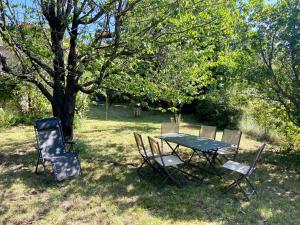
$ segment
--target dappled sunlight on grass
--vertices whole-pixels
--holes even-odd
[[[299,196],[300,175],[299,154],[291,155],[276,154],[268,150],[264,153],[252,180],[260,193],[249,202],[244,201],[242,194],[236,190],[226,195],[221,191],[232,182],[232,175],[226,176],[222,179],[210,176],[201,184],[179,176],[184,182],[183,188],[179,189],[171,184],[160,190],[156,189],[161,181],[160,177],[152,172],[147,167],[142,169],[145,178],[138,177],[136,167],[141,161],[133,137],[133,131],[142,132],[145,143],[147,135],[156,136],[160,131],[160,122],[168,121],[171,115],[157,112],[143,112],[141,118],[134,118],[124,105],[109,108],[109,118],[105,120],[104,108],[93,107],[88,116],[75,131],[76,137],[79,141],[78,148],[84,177],[63,182],[57,187],[52,176],[41,173],[37,175],[33,173],[36,159],[34,132],[32,127],[17,127],[1,130],[0,143],[0,190],[0,224],[209,224],[292,224],[300,219],[300,200]],[[248,163],[253,157],[259,142],[249,139],[245,134],[241,142],[241,150],[237,160]],[[186,117],[179,130],[185,133],[198,134],[199,125],[194,122],[192,118]],[[190,154],[189,150],[181,148],[182,154]],[[221,132],[217,132],[217,139],[221,139]]]

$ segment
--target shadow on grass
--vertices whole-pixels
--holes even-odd
[[[5,198],[9,197],[13,201],[21,200],[17,197],[8,192],[15,183],[21,183],[31,190],[25,194],[31,196],[49,192],[49,196],[41,202],[38,218],[45,216],[54,208],[60,206],[64,200],[71,199],[74,195],[89,199],[99,198],[96,201],[108,200],[112,205],[116,205],[118,209],[117,214],[122,215],[132,209],[143,209],[146,216],[158,218],[163,222],[167,220],[186,222],[192,224],[196,221],[213,222],[228,224],[246,224],[271,223],[280,224],[286,219],[286,225],[291,221],[298,221],[288,212],[295,210],[300,201],[298,188],[300,183],[299,174],[300,154],[277,154],[265,151],[258,165],[258,169],[254,175],[253,180],[260,193],[249,202],[244,201],[241,193],[235,191],[227,195],[222,193],[225,187],[230,184],[232,177],[226,177],[222,179],[211,177],[201,185],[188,181],[186,185],[180,189],[170,185],[160,190],[156,189],[162,180],[159,176],[150,172],[146,168],[142,168],[146,177],[142,179],[138,178],[136,166],[140,163],[135,145],[127,145],[112,143],[104,144],[100,142],[94,149],[88,147],[90,142],[79,142],[78,146],[84,177],[66,182],[64,187],[58,189],[52,176],[46,176],[42,173],[38,175],[34,174],[34,166],[38,155],[34,150],[17,152],[10,151],[0,155],[0,165],[2,170],[0,174],[0,187],[4,188]],[[152,126],[123,126],[112,130],[114,134],[126,130],[152,131]],[[255,155],[253,151],[247,152],[241,151],[238,159],[249,164]],[[275,211],[279,205],[281,209],[268,216],[261,212],[265,209],[270,209]],[[8,211],[8,206],[4,205],[0,211],[0,215]],[[19,149],[26,147],[29,143],[17,143]],[[0,208],[4,197],[3,193],[0,202]],[[54,194],[50,190],[57,189]]]
[[[168,185],[161,190],[156,189],[162,180],[159,176],[150,172],[145,167],[143,170],[147,178],[141,179],[138,177],[136,168],[131,164],[121,163],[127,160],[120,154],[115,153],[108,155],[102,155],[102,161],[95,160],[93,164],[83,169],[86,176],[81,180],[77,180],[75,185],[70,186],[65,194],[70,196],[74,193],[79,193],[87,198],[100,195],[102,199],[108,199],[118,206],[121,214],[131,208],[142,208],[149,214],[162,220],[183,221],[188,221],[201,220],[209,222],[226,222],[226,224],[233,224],[227,221],[234,221],[234,223],[245,223],[245,214],[250,213],[252,217],[247,217],[247,224],[256,224],[260,221],[263,223],[270,219],[279,220],[285,211],[276,213],[271,217],[265,218],[261,210],[265,208],[272,208],[276,204],[288,204],[287,199],[292,197],[299,201],[299,198],[294,190],[290,190],[289,194],[286,193],[286,187],[281,185],[290,183],[292,177],[278,173],[277,165],[269,166],[271,158],[278,157],[272,153],[265,153],[261,162],[258,170],[253,179],[255,185],[260,191],[259,196],[254,196],[252,200],[246,203],[243,199],[241,193],[235,191],[227,195],[223,194],[222,191],[232,180],[226,178],[220,179],[216,177],[210,177],[209,180],[200,185],[193,182],[188,182],[183,188],[179,189],[174,186]],[[241,159],[249,163],[256,153],[251,152],[241,153]],[[102,172],[98,175],[94,167],[100,167]],[[101,161],[101,165],[96,163]],[[289,159],[288,155],[285,159]]]

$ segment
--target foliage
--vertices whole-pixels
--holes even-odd
[[[300,83],[300,35],[299,31],[300,21],[300,4],[299,0],[293,0],[289,1],[281,1],[274,5],[267,5],[260,1],[252,1],[249,6],[249,24],[252,29],[250,35],[252,53],[249,60],[248,75],[247,79],[252,82],[254,87],[267,99],[274,102],[272,105],[280,109],[283,107],[286,114],[291,122],[298,126],[300,125],[300,97],[299,93]]]
[[[16,116],[13,112],[5,111],[2,109],[0,111],[0,127],[7,127],[11,126],[16,125],[18,121],[18,117],[16,117]]]
[[[3,91],[0,95],[2,100],[1,117],[0,128],[1,126],[5,127],[21,124],[33,125],[34,120],[45,117],[49,117],[51,113],[51,109],[48,102],[45,99],[34,86],[22,82],[9,79],[5,79],[7,76],[3,76],[0,82]]]
[[[235,9],[234,1],[218,1],[214,4],[210,4],[209,1],[198,2],[195,4],[189,1],[172,2],[161,1],[162,10],[154,14],[150,11],[145,11],[146,7],[142,4],[137,9],[127,24],[128,30],[127,35],[127,41],[138,46],[140,51],[132,57],[118,60],[114,63],[111,73],[117,74],[105,81],[106,86],[128,93],[132,101],[138,104],[148,107],[154,102],[162,102],[166,103],[166,109],[174,112],[179,111],[184,104],[190,103],[204,93],[203,89],[215,83],[214,71],[217,67],[227,63],[227,57],[224,53],[228,46],[228,40],[233,36],[233,18],[238,16],[238,12]],[[153,28],[145,38],[136,40],[132,40],[131,33],[145,26],[146,20],[159,21],[163,18],[154,29]]]
[[[220,129],[238,129],[240,120],[242,115],[241,109],[232,105],[227,96],[223,96],[217,92],[213,92],[197,102],[196,106],[196,110],[195,115],[198,121],[205,124],[216,126]]]
[[[265,130],[265,134],[271,133],[275,133],[281,136],[279,141],[282,151],[299,150],[299,146],[300,142],[299,135],[299,127],[292,123],[289,119],[284,107],[280,106],[275,102],[265,100],[265,98],[257,93],[256,95],[248,96],[248,100],[245,110],[244,108],[244,113],[254,119],[254,120],[261,128]]]
[[[20,91],[21,84],[19,81],[14,78],[7,76],[6,76],[3,74],[1,74],[0,77],[0,107],[4,107],[7,101],[9,101],[15,97],[16,93],[19,89]]]

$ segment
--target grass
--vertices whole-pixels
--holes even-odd
[[[210,177],[201,185],[190,181],[181,189],[169,185],[157,192],[157,186],[160,182],[160,178],[144,169],[145,174],[149,174],[148,178],[140,179],[137,175],[135,166],[139,164],[140,160],[134,141],[132,133],[136,131],[142,132],[145,136],[159,134],[160,122],[169,120],[170,114],[155,112],[144,112],[140,118],[135,118],[130,115],[130,111],[123,105],[110,108],[108,120],[105,120],[104,108],[98,107],[92,107],[86,118],[76,130],[76,138],[80,140],[79,148],[84,177],[64,182],[60,188],[57,187],[51,176],[33,174],[37,155],[34,148],[35,141],[33,128],[29,126],[21,126],[0,130],[0,224],[297,224],[300,220],[300,199],[299,195],[300,177],[300,154],[283,155],[267,150],[263,155],[253,180],[259,191],[259,195],[253,197],[250,202],[245,201],[240,193],[234,192],[227,195],[221,194],[224,187],[230,183],[230,179],[221,180],[216,177]],[[259,143],[244,135],[241,142],[241,151],[239,155],[239,161],[249,161],[253,155]],[[197,134],[199,127],[193,119],[187,116],[181,126],[181,132]],[[222,135],[219,131],[217,139]]]

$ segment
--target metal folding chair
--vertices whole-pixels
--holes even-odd
[[[148,137],[150,147],[154,161],[158,166],[164,178],[160,187],[165,186],[166,182],[170,181],[174,183],[177,187],[181,187],[182,185],[179,181],[175,179],[174,175],[178,172],[182,172],[184,174],[192,177],[196,179],[200,179],[178,168],[178,166],[184,164],[185,162],[180,159],[177,155],[164,155],[161,150],[158,141],[151,137]],[[169,170],[169,168],[173,168],[173,171]]]
[[[233,130],[225,129],[223,132],[222,138],[221,141],[230,144],[232,144],[232,147],[224,148],[219,149],[217,153],[219,155],[227,160],[228,160],[230,156],[234,161],[238,153],[240,143],[242,132],[238,130]]]
[[[232,161],[227,161],[222,167],[237,173],[241,175],[231,184],[227,187],[224,193],[226,193],[237,186],[239,187],[242,193],[243,193],[247,200],[250,200],[250,198],[253,194],[253,193],[257,194],[257,191],[253,185],[250,181],[250,176],[252,175],[256,168],[257,163],[265,147],[265,144],[262,144],[258,149],[256,156],[253,161],[251,165],[251,166]],[[248,193],[244,190],[240,184],[241,184],[245,179],[246,183],[250,189],[250,192]]]
[[[217,127],[215,126],[211,126],[201,125],[200,131],[199,132],[199,136],[202,137],[213,139],[217,138],[216,137],[216,135]]]
[[[170,122],[164,122],[162,123],[161,124],[161,135],[166,134],[175,133],[179,133],[179,125],[178,123]],[[172,150],[170,146],[169,146],[163,141],[161,141],[161,148],[162,152],[170,152],[170,150]]]
[[[65,142],[62,131],[60,119],[54,117],[51,118],[36,120],[34,124],[35,131],[37,144],[38,158],[35,171],[37,174],[39,164],[42,164],[46,173],[47,171],[45,164],[47,161],[51,163],[54,177],[56,181],[60,181],[68,177],[76,176],[82,174],[81,171],[80,162],[77,154],[74,150],[72,146],[76,142]],[[66,150],[66,145],[71,145],[69,153]]]
[[[151,161],[153,158],[151,150],[146,149],[142,138],[141,134],[134,132],[134,136],[137,146],[139,153],[142,157],[143,161],[139,167],[138,168],[138,172],[140,175],[140,171],[144,164],[146,164],[153,170],[155,170],[155,167],[154,167],[152,162]]]

